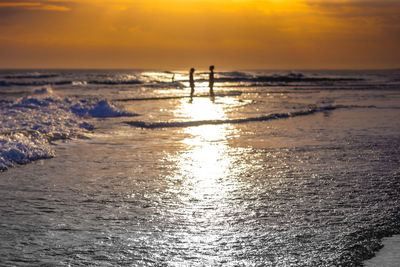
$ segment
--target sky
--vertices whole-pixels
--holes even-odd
[[[363,69],[400,68],[400,0],[168,0],[5,0],[0,0],[0,68],[117,68],[140,69],[169,69],[204,68],[212,64],[221,69]]]

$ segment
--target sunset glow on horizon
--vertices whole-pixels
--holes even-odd
[[[209,64],[215,64],[220,69],[266,68],[271,69],[332,68],[400,68],[400,2],[392,0],[224,0],[217,1],[205,0],[173,0],[169,1],[153,0],[88,0],[0,1],[0,68],[120,68],[179,69],[194,66],[205,69]]]

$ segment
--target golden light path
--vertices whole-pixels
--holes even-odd
[[[196,127],[189,127],[182,129],[183,134],[188,137],[182,140],[183,148],[181,152],[172,156],[177,168],[169,179],[180,180],[178,188],[174,188],[179,192],[179,203],[176,211],[176,218],[178,222],[184,224],[185,228],[178,235],[181,241],[180,245],[184,251],[190,251],[190,257],[198,257],[202,264],[212,266],[218,259],[209,255],[206,251],[212,251],[219,247],[218,242],[228,229],[225,214],[233,210],[230,193],[238,190],[239,184],[234,173],[244,167],[237,163],[237,148],[231,148],[228,143],[230,136],[235,135],[237,131],[233,125],[223,124],[221,125],[204,125]],[[227,119],[227,109],[234,100],[229,98],[218,99],[214,102],[207,98],[194,98],[192,104],[183,99],[175,109],[175,117],[188,121],[211,120],[216,119],[220,120]]]
[[[178,162],[179,170],[186,177],[191,177],[186,180],[189,191],[188,198],[203,201],[208,199],[214,201],[216,196],[222,197],[226,190],[226,181],[229,177],[234,159],[229,154],[229,147],[227,143],[227,136],[236,130],[232,125],[206,125],[195,127],[183,128],[184,133],[190,136],[182,141],[186,145],[186,150],[181,156]],[[219,119],[220,120],[227,119],[225,108],[227,103],[225,102],[217,104],[206,98],[195,98],[192,103],[188,103],[187,100],[183,100],[176,110],[176,116],[184,118],[191,121]]]

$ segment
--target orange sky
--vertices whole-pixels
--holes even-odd
[[[278,69],[330,68],[400,68],[400,0],[167,0],[48,0],[44,1],[24,0],[0,0],[0,68],[130,68],[179,69],[193,66],[203,68],[213,63],[220,69],[253,69],[257,68]]]

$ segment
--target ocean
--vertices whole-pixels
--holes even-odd
[[[216,69],[214,86],[215,98],[210,98],[208,92],[208,71],[195,71],[195,97],[190,100],[189,69],[184,71],[160,70],[0,70],[0,266],[360,266],[382,247],[382,239],[400,233],[400,70],[221,71]]]

